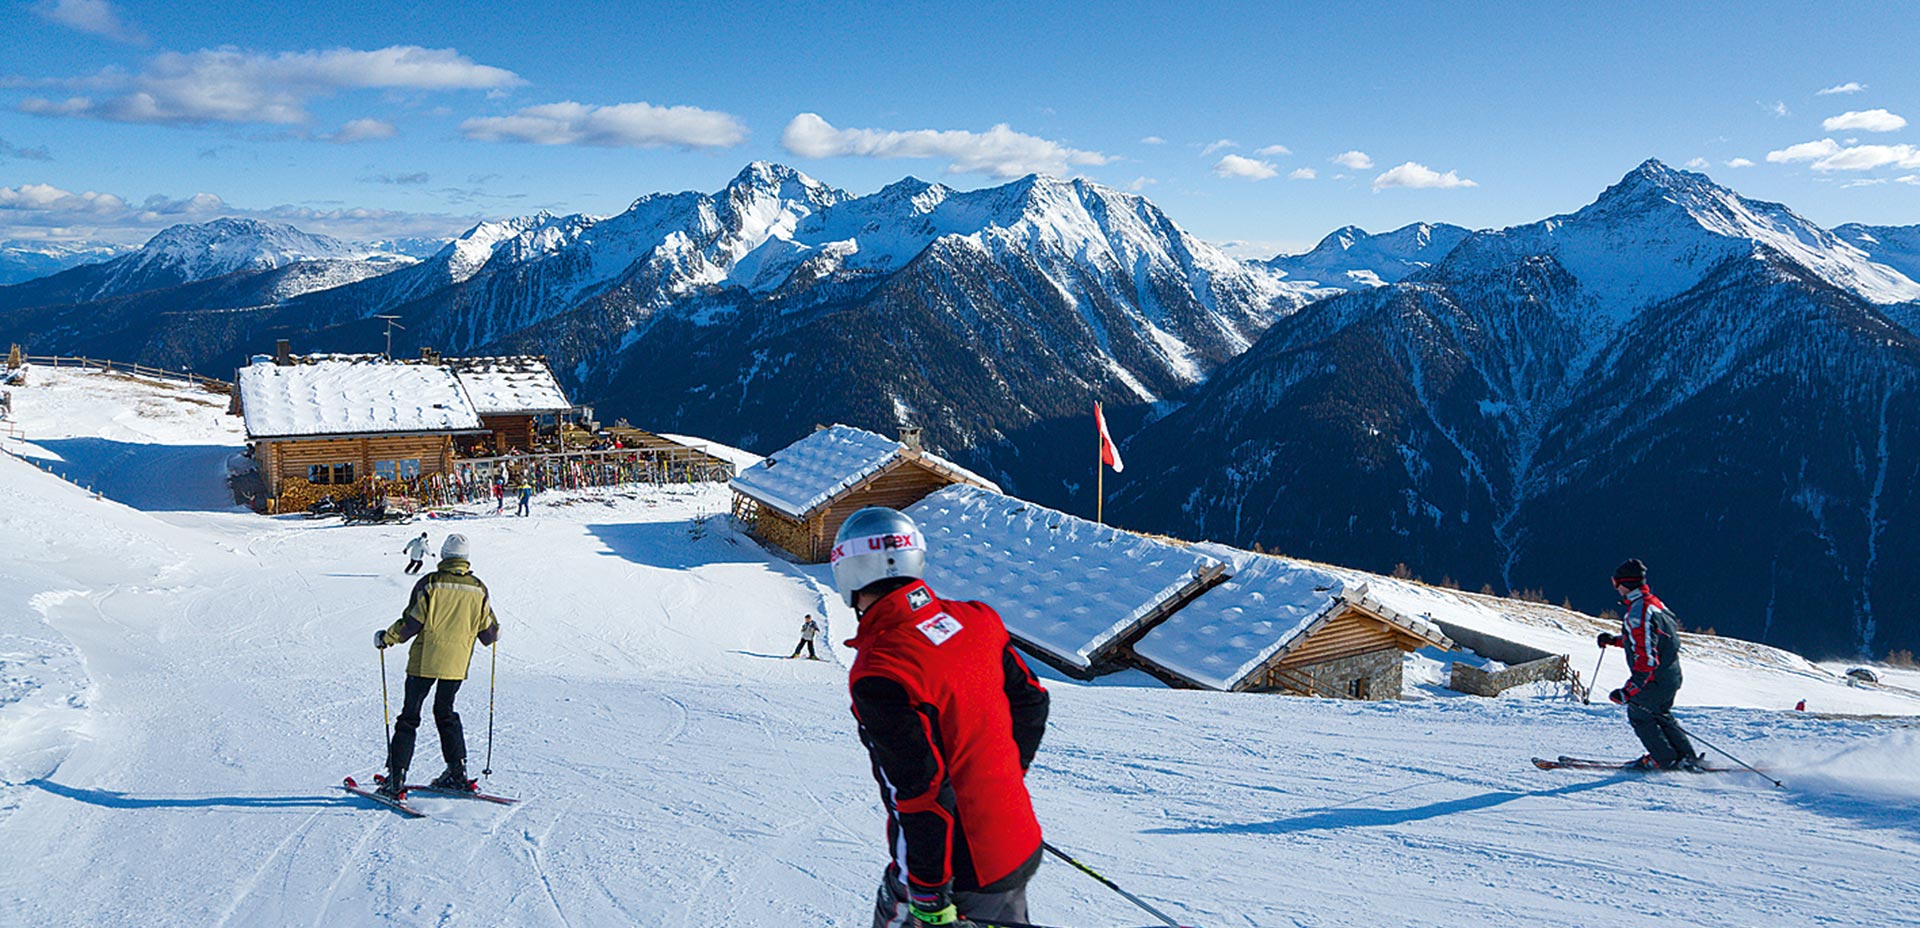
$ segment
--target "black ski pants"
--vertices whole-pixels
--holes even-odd
[[[1682,682],[1679,666],[1672,666],[1656,674],[1652,682],[1627,702],[1627,715],[1631,726],[1653,760],[1663,766],[1670,766],[1681,759],[1695,757],[1695,749],[1672,714],[1671,710]]]
[[[807,651],[809,658],[814,659],[818,659],[814,646],[814,642],[812,638],[802,638],[790,656],[790,659],[798,657],[802,649]]]
[[[446,766],[463,768],[466,754],[461,719],[453,707],[462,680],[440,680],[409,675],[405,679],[403,708],[396,722],[390,747],[387,766],[391,775],[400,776],[411,766],[423,705],[430,690],[437,688],[434,699],[433,713]]]
[[[418,559],[410,559],[404,573],[411,575],[417,573],[422,567],[422,560]]]

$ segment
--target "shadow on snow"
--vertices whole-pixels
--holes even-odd
[[[1277,835],[1334,829],[1394,826],[1496,807],[1519,799],[1561,797],[1607,787],[1633,778],[1625,775],[1550,789],[1522,792],[1501,790],[1401,809],[1369,808],[1326,809],[1288,818],[1259,822],[1146,829],[1148,834],[1248,834]]]
[[[152,809],[253,808],[337,807],[354,798],[346,795],[273,796],[163,796],[141,797],[117,791],[72,787],[40,777],[25,784],[55,795],[103,808],[129,810]]]

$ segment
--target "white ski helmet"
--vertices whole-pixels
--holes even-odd
[[[467,559],[471,556],[468,539],[462,534],[455,533],[448,536],[443,543],[440,552],[440,557],[444,559],[448,558]]]
[[[892,508],[872,506],[859,510],[845,520],[837,532],[830,558],[831,568],[837,588],[848,605],[853,606],[856,592],[878,581],[895,577],[920,578],[924,576],[927,549],[923,534],[911,518]]]

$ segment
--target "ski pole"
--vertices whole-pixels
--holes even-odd
[[[491,757],[493,746],[495,682],[497,678],[498,637],[491,646],[489,685],[489,705],[487,751],[485,765],[482,772],[484,777],[491,777]]]
[[[1605,660],[1605,649],[1601,648],[1599,658],[1596,662],[1596,666],[1582,697],[1582,705],[1590,705],[1592,692],[1597,685],[1598,674]]]
[[[1676,720],[1675,724],[1689,738],[1697,741],[1725,756],[1754,773],[1761,776],[1777,787],[1784,788],[1784,783],[1776,779],[1711,743],[1679,726]]]
[[[388,693],[387,674],[385,668],[385,648],[378,649],[381,673],[383,712],[383,729],[385,733],[385,742],[390,755],[391,753],[391,732],[390,709]]]
[[[1126,891],[1106,877],[1062,851],[1051,843],[1043,841],[1043,848],[1115,892],[1127,900],[1173,928],[1181,928],[1178,922],[1134,895]]]

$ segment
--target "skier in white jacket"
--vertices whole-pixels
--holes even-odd
[[[404,546],[403,551],[409,558],[409,562],[404,572],[410,575],[417,573],[421,569],[425,557],[429,549],[428,536],[427,532],[422,532],[419,536],[411,540]]]

